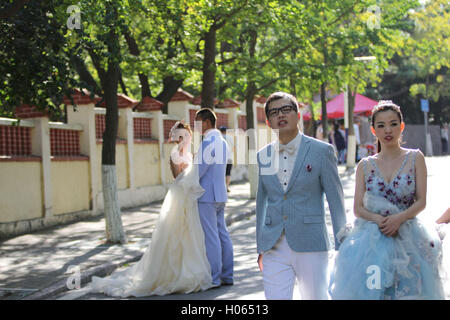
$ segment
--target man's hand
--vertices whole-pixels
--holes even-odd
[[[263,264],[262,259],[263,261],[263,256],[264,255],[260,254],[259,253],[257,261],[259,268],[262,273],[263,270]]]

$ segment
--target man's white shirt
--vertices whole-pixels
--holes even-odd
[[[296,158],[300,145],[302,137],[302,133],[299,131],[296,137],[287,144],[285,145],[279,143],[279,140],[276,144],[276,147],[279,152],[279,166],[277,174],[279,181],[282,186],[284,191],[286,191],[290,179],[294,168]]]

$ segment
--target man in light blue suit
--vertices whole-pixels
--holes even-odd
[[[297,100],[291,94],[277,91],[266,100],[265,109],[268,125],[278,133],[278,140],[267,145],[258,152],[259,175],[256,205],[256,231],[258,258],[258,264],[263,274],[264,290],[267,299],[292,299],[295,280],[297,279],[302,299],[328,299],[328,251],[330,247],[330,240],[325,221],[324,195],[326,195],[330,210],[336,249],[340,246],[335,236],[346,223],[342,185],[338,176],[335,153],[332,145],[306,136],[298,130],[299,114]]]
[[[199,167],[199,174],[200,184],[206,192],[198,199],[199,215],[205,237],[206,251],[208,260],[210,264],[212,276],[212,283],[213,287],[217,287],[221,285],[233,285],[233,252],[232,243],[225,223],[224,214],[225,204],[227,200],[227,191],[225,177],[228,150],[226,141],[224,140],[220,131],[216,129],[216,114],[210,109],[204,108],[197,111],[195,121],[201,122],[201,131],[203,136],[203,140],[195,160]]]

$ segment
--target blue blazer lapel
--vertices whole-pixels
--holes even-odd
[[[303,167],[303,164],[310,147],[311,143],[311,138],[310,138],[305,135],[303,135],[297,155],[293,171],[289,181],[288,186],[286,190],[286,194],[290,189],[293,185],[298,175]]]
[[[277,175],[278,171],[278,168],[276,168],[276,163],[280,160],[275,157],[279,155],[276,151],[273,143],[268,146],[267,152],[267,155],[270,159],[269,163],[265,164],[264,167],[268,167],[273,168],[274,171],[269,173],[265,175],[270,182],[270,184],[274,187],[279,188],[282,193],[284,192],[283,188],[279,180]],[[261,161],[261,156],[260,159]]]

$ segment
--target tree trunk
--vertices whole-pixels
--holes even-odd
[[[123,31],[123,33],[125,38],[129,49],[130,54],[131,54],[138,57],[140,55],[140,51],[136,41],[134,37],[132,35],[128,28]],[[140,81],[141,87],[141,99],[142,99],[147,96],[152,98],[147,75],[146,75],[139,71],[138,76]]]
[[[258,151],[256,131],[254,127],[254,122],[253,105],[254,97],[256,93],[256,87],[253,81],[249,80],[246,92],[246,116],[248,144],[248,176],[250,184],[250,198],[255,200],[257,191],[258,181],[258,168],[256,162],[256,152]]]
[[[326,80],[321,83],[321,101],[322,115],[322,119],[323,137],[327,137],[327,114],[326,103],[327,105],[326,96],[326,85],[327,87]],[[324,64],[324,71],[326,72],[328,57],[327,43],[327,39],[325,37],[324,42],[323,54]],[[316,127],[314,124],[314,132],[316,132]]]
[[[123,80],[123,77],[121,71],[119,75],[119,80],[120,84],[123,94],[127,95],[128,97],[128,94],[126,86]]]
[[[256,88],[255,83],[251,80],[249,80],[247,87],[245,98],[246,100],[246,121],[247,129],[255,128],[254,127],[254,123],[253,104],[254,98],[256,94]]]
[[[151,91],[149,85],[148,77],[144,74],[143,73],[139,73],[138,76],[140,81],[141,87],[141,99],[142,99],[147,96],[150,97],[151,97]]]
[[[354,135],[354,126],[353,128],[354,120],[353,122],[354,114],[354,110],[356,94],[356,87],[354,92],[353,95],[351,90],[348,91],[348,102],[349,106],[348,115],[348,124],[349,126],[348,131],[348,135]]]
[[[309,121],[307,128],[304,129],[306,134],[312,136],[314,136],[315,132],[314,125],[314,121],[315,115],[314,108],[312,106],[310,107],[311,119]]]
[[[246,118],[247,125],[247,129],[254,128],[254,123],[253,104],[254,98],[258,90],[254,81],[253,76],[252,67],[251,65],[248,74],[248,82],[246,92],[246,112],[247,120]],[[249,55],[250,59],[254,59],[256,51],[257,37],[257,31],[252,29],[248,31],[250,37],[249,46]],[[250,150],[252,150],[251,148],[256,146],[249,145]]]
[[[104,95],[103,94],[99,86],[96,81],[92,76],[90,72],[84,62],[79,56],[75,55],[71,55],[70,60],[77,72],[81,80],[87,85],[91,92],[92,92],[100,96]]]
[[[215,78],[216,66],[215,62],[216,50],[216,28],[211,27],[209,31],[205,35],[205,43],[203,65],[202,71],[203,71],[202,80],[201,103],[201,107],[214,109],[215,85]]]
[[[106,229],[106,234],[107,242],[116,243],[126,243],[126,236],[122,224],[120,208],[118,203],[117,186],[117,180],[115,160],[116,154],[116,141],[118,129],[118,116],[117,93],[120,72],[119,63],[116,59],[119,47],[118,35],[112,29],[108,35],[109,39],[108,50],[112,56],[108,62],[108,68],[102,81],[106,106],[105,127],[103,135],[102,158],[102,184]]]
[[[354,168],[355,164],[356,150],[356,140],[353,123],[355,99],[356,95],[357,86],[356,85],[353,95],[351,89],[349,86],[348,95],[348,123],[347,146],[347,159],[346,163],[348,168]]]
[[[168,104],[170,100],[181,86],[184,80],[180,80],[176,79],[172,76],[168,76],[163,79],[163,89],[160,94],[156,97],[156,99],[164,103],[162,110],[163,113],[166,114],[168,113]]]
[[[323,82],[321,85],[320,97],[321,99],[322,117],[322,121],[323,135],[324,139],[327,138],[328,138],[327,111],[326,106],[327,103],[326,98],[326,82]]]

